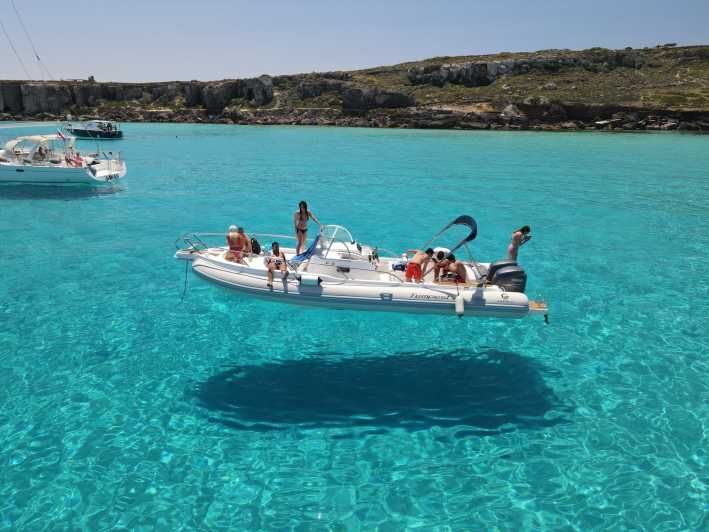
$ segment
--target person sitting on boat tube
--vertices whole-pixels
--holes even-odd
[[[319,225],[321,225],[318,220],[308,208],[306,201],[299,201],[298,210],[294,214],[294,223],[297,243],[296,248],[296,255],[300,254],[301,250],[305,247],[305,243],[307,239],[308,220],[311,219]]]
[[[267,269],[267,288],[273,288],[273,279],[275,270],[279,270],[284,273],[283,278],[284,280],[288,278],[289,273],[287,270],[286,259],[284,254],[280,249],[278,242],[272,242],[271,249],[271,255],[264,259]]]
[[[78,151],[74,151],[72,158],[72,164],[77,167],[81,167],[83,164],[83,159]]]
[[[511,242],[508,247],[508,260],[517,260],[518,251],[520,247],[528,241],[531,237],[530,233],[531,229],[529,225],[525,225],[513,232],[511,238]]]
[[[225,255],[225,259],[230,261],[243,263],[243,253],[245,252],[250,254],[252,252],[250,239],[248,237],[245,233],[243,227],[237,227],[233,225],[229,227],[230,228],[226,237],[228,249]]]
[[[418,283],[423,282],[423,271],[432,259],[434,253],[432,248],[429,248],[424,251],[418,250],[408,250],[407,253],[414,253],[413,257],[407,264],[405,275],[406,282],[411,282],[413,280]]]

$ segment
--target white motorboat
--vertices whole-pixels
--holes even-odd
[[[0,182],[43,184],[112,184],[126,175],[126,165],[119,154],[101,157],[97,154],[83,154],[76,150],[73,138],[60,134],[23,136],[8,141],[0,152]]]
[[[274,283],[270,288],[267,283],[267,253],[245,254],[240,262],[233,262],[225,246],[209,246],[206,241],[218,236],[224,241],[224,233],[192,233],[184,235],[177,240],[176,258],[190,261],[194,272],[206,279],[249,296],[292,304],[344,309],[483,317],[520,318],[536,313],[547,319],[547,304],[542,301],[531,301],[524,292],[526,284],[526,272],[514,261],[500,261],[492,263],[481,263],[474,260],[464,261],[466,280],[462,282],[454,276],[443,276],[436,282],[432,268],[424,272],[422,283],[407,282],[404,273],[407,257],[393,253],[388,256],[380,256],[380,249],[357,242],[346,228],[334,225],[323,226],[318,236],[303,253],[296,255],[294,249],[280,249],[286,254],[287,273],[274,271]],[[470,235],[447,253],[464,246],[475,238],[478,229],[470,216],[460,216],[443,229],[437,236],[456,224],[471,228]],[[254,234],[256,238],[282,240],[292,238],[284,235]]]

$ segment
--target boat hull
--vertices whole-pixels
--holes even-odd
[[[0,183],[49,184],[55,185],[60,184],[79,184],[100,185],[111,184],[124,176],[126,172],[125,163],[115,163],[111,165],[104,164],[96,166],[93,171],[87,167],[72,167],[0,164]]]
[[[421,314],[455,315],[473,317],[521,318],[530,314],[529,300],[525,294],[506,292],[496,287],[459,287],[455,285],[437,285],[409,283],[351,283],[335,282],[305,283],[298,279],[298,275],[291,273],[286,280],[277,272],[272,288],[267,287],[265,277],[237,266],[227,267],[206,257],[197,257],[192,262],[193,270],[201,277],[225,287],[252,297],[295,305],[321,307],[344,310],[359,310]],[[456,307],[456,300],[462,297],[462,306]]]
[[[120,139],[124,136],[122,130],[106,131],[97,131],[71,128],[67,128],[67,132],[76,137],[82,139],[107,140],[113,140]]]

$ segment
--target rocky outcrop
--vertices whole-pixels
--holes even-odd
[[[203,103],[202,94],[206,83],[194,80],[193,80],[184,84],[183,88],[185,105],[189,107],[195,107]]]
[[[408,70],[407,75],[412,84],[420,84],[429,83],[439,87],[447,83],[459,84],[470,87],[489,85],[496,80],[498,75],[512,72],[513,61],[508,62],[473,62],[454,64],[446,64],[438,66],[414,67]]]
[[[0,112],[18,113],[22,113],[23,109],[22,104],[22,92],[21,90],[22,82],[0,82]]]
[[[317,78],[313,79],[306,79],[298,83],[296,87],[296,95],[301,99],[307,99],[317,97],[327,92],[332,92],[341,93],[346,88],[351,86],[351,84],[345,81],[325,78]]]
[[[204,86],[201,93],[202,102],[209,112],[219,112],[228,106],[233,99],[242,98],[248,102],[253,104],[259,106],[269,103],[273,98],[273,82],[271,76],[262,76],[258,78],[239,80],[231,80],[214,83],[209,83]]]
[[[243,98],[250,103],[259,106],[265,105],[272,101],[273,97],[273,81],[270,76],[264,75],[257,78],[239,80],[238,91],[239,97]]]
[[[202,101],[207,110],[213,113],[218,112],[228,106],[232,99],[237,98],[237,87],[238,81],[227,81],[216,83],[212,83],[206,84],[202,90]]]
[[[251,105],[261,106],[269,103],[273,97],[273,84],[270,75],[251,79],[229,80],[210,83],[196,81],[184,82],[142,83],[99,83],[87,81],[31,82],[9,81],[0,81],[0,113],[8,113],[30,117],[44,113],[55,114],[65,114],[78,108],[88,108],[99,107],[105,102],[129,102],[134,101],[143,105],[170,105],[179,100],[187,107],[205,106],[211,113],[220,113],[235,98],[242,98]]]
[[[416,105],[414,98],[406,94],[390,91],[383,91],[371,88],[364,88],[348,87],[342,92],[343,104],[343,110],[353,112],[361,112],[377,108],[397,108],[410,107]]]
[[[470,87],[484,86],[489,85],[501,76],[523,74],[532,71],[557,72],[566,69],[579,67],[594,72],[622,67],[629,68],[641,68],[645,63],[645,58],[640,50],[618,50],[592,49],[577,55],[541,55],[523,59],[513,59],[498,61],[483,61],[420,66],[410,68],[406,73],[411,84],[431,84],[435,86],[442,86],[446,83],[458,84]]]
[[[28,114],[33,115],[43,112],[50,113],[59,113],[74,103],[70,85],[59,83],[43,83],[26,83],[21,86],[23,111]]]
[[[182,83],[174,82],[170,82],[168,83],[159,85],[151,88],[150,93],[151,101],[163,104],[167,104],[175,100],[179,96],[184,96],[184,91]]]
[[[86,82],[87,83],[80,83],[82,82],[72,85],[73,101],[76,106],[83,107],[95,106],[103,96],[102,88],[99,84]]]
[[[412,107],[416,105],[415,99],[411,96],[400,92],[392,91],[383,91],[375,88],[359,86],[352,82],[315,76],[310,76],[297,82],[295,89],[295,94],[299,99],[304,100],[317,97],[329,92],[333,92],[342,96],[342,107],[345,112],[352,113],[361,113],[373,109],[379,109]]]

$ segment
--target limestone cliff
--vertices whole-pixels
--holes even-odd
[[[678,47],[666,45],[653,48],[613,50],[599,48],[577,51],[563,50],[442,58],[349,72],[331,72],[213,81],[183,81],[152,83],[99,83],[91,81],[26,82],[0,80],[0,119],[40,119],[63,120],[68,114],[78,119],[101,117],[124,121],[158,121],[278,124],[311,124],[360,126],[481,129],[494,128],[525,129],[656,129],[709,130],[709,46]]]

